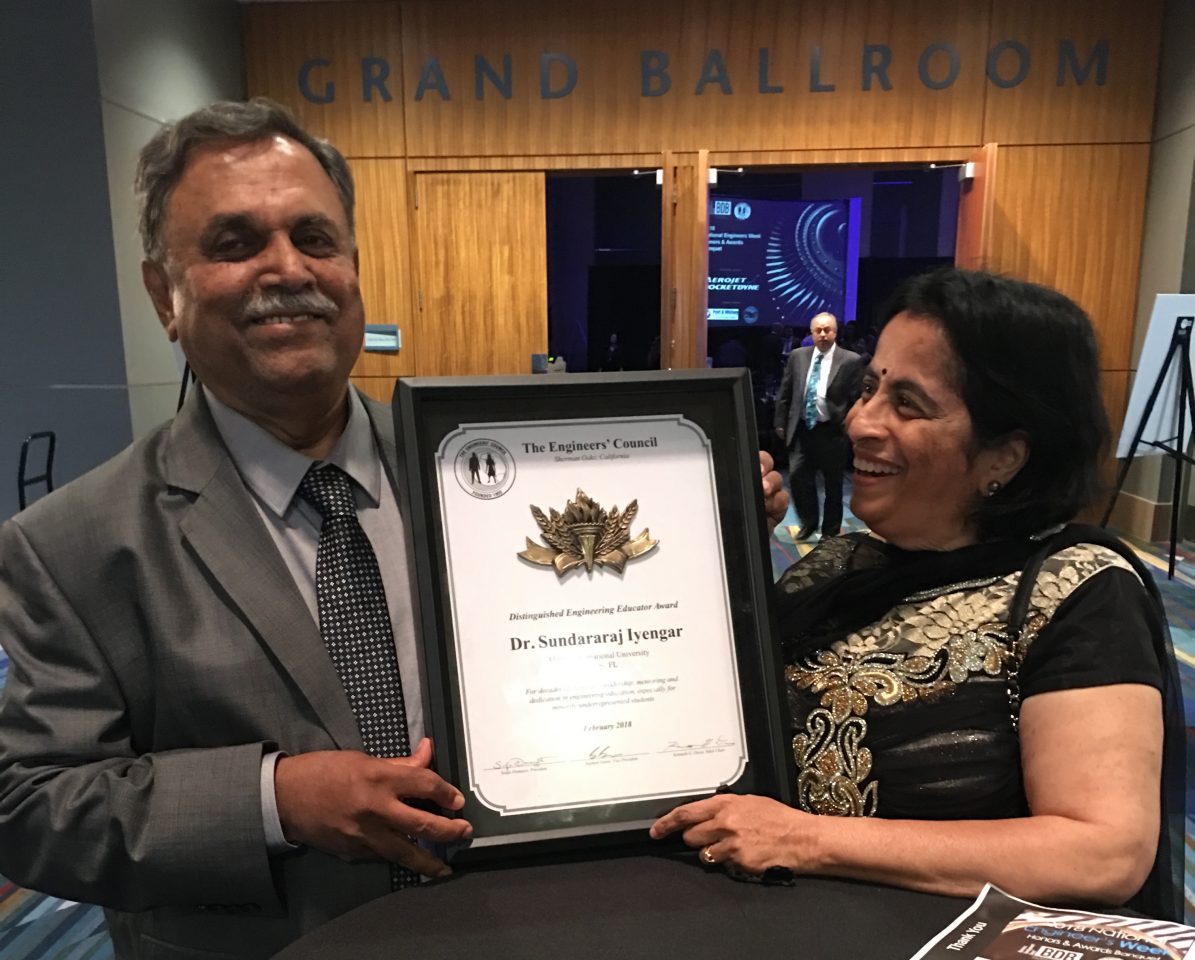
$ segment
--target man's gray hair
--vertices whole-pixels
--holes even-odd
[[[354,232],[354,187],[351,173],[343,155],[327,141],[314,137],[302,128],[286,108],[270,99],[259,97],[246,102],[218,101],[161,128],[141,150],[135,178],[135,190],[139,199],[139,228],[145,257],[160,262],[164,259],[163,233],[167,200],[182,175],[190,152],[198,146],[221,141],[248,143],[279,134],[295,140],[312,153],[337,188],[352,236]]]

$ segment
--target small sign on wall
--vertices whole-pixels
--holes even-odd
[[[397,353],[401,346],[401,334],[396,324],[367,324],[365,330],[364,351],[374,353]]]

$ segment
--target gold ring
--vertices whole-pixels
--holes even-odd
[[[710,851],[710,846],[708,845],[703,847],[700,853],[700,858],[702,862],[708,865],[715,865],[717,862]]]

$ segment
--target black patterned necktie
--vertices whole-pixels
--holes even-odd
[[[316,587],[320,632],[352,707],[367,754],[379,757],[404,757],[411,754],[400,675],[388,607],[378,564],[371,543],[359,522],[350,478],[334,464],[310,468],[299,485],[299,493],[317,510],[323,519],[317,548]],[[419,884],[418,874],[392,863],[392,888],[396,889]]]

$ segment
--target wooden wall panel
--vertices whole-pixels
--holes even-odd
[[[680,200],[678,211],[689,220],[691,225],[685,237],[686,245],[679,253],[681,259],[679,273],[685,295],[680,300],[689,312],[692,348],[695,366],[704,367],[709,352],[708,341],[708,241],[709,231],[708,150],[699,150],[691,164],[677,170]]]
[[[661,250],[660,353],[660,368],[665,369],[689,367],[695,363],[695,351],[684,346],[691,334],[686,333],[678,314],[678,259],[674,252],[678,241],[678,232],[685,229],[677,225],[675,198],[677,194],[676,175],[676,156],[667,150],[662,157],[661,201]]]
[[[489,0],[395,0],[391,2],[251,4],[245,10],[248,87],[292,105],[302,120],[354,156],[481,157],[655,153],[665,149],[711,151],[970,146],[990,140],[1007,144],[1146,141],[1150,135],[1163,0],[1128,4],[1115,0],[847,0],[833,4],[796,4],[786,0],[664,0],[653,5],[631,0],[584,5],[548,0],[494,3]],[[1071,43],[1081,63],[1099,42],[1107,45],[1107,83],[1057,81],[1063,43]],[[1030,60],[1023,81],[1006,90],[985,75],[990,51],[1007,42],[1023,44]],[[541,95],[541,57],[545,52],[567,55],[576,66],[576,87],[555,100]],[[958,75],[946,89],[929,89],[918,67],[923,53],[946,42],[957,56]],[[641,55],[649,50],[667,54],[668,92],[644,97]],[[363,99],[363,57],[388,70],[389,101]],[[310,85],[319,96],[328,80],[335,83],[335,101],[319,105],[300,95],[298,71],[314,57],[329,61],[312,73]],[[509,55],[511,94],[507,99],[487,80],[477,99],[475,57],[481,56],[500,74]],[[883,56],[876,45],[887,48],[889,90],[872,74],[871,89],[863,90],[865,57]],[[948,54],[940,50],[927,59],[928,76],[941,80],[948,69]],[[1008,50],[996,62],[1001,76],[1016,73],[1017,57]],[[424,73],[434,59],[448,102]],[[561,84],[565,68],[557,63],[548,83]]]
[[[414,176],[419,287],[422,292],[417,359],[418,375],[461,375],[530,373],[530,354],[547,352],[547,287],[545,189],[543,173],[425,173]]]
[[[400,159],[376,160],[358,159],[351,162],[357,193],[356,217],[362,293],[368,322],[399,325],[403,344],[398,353],[362,353],[353,370],[353,376],[399,376],[414,375],[416,368],[415,356],[419,347],[418,318],[413,299],[412,249],[409,213],[406,163]]]
[[[628,154],[530,155],[526,156],[423,157],[413,158],[408,162],[408,168],[413,172],[436,171],[553,170],[626,170],[638,168],[656,169],[662,165],[662,153],[655,152]]]
[[[735,167],[847,165],[875,166],[897,164],[954,163],[963,161],[972,151],[973,145],[960,145],[953,147],[932,147],[910,148],[901,147],[817,149],[777,151],[734,150],[710,152],[710,165],[716,167]]]
[[[689,154],[665,153],[663,164],[662,210],[661,331],[661,368],[680,368],[705,367],[708,337],[707,311],[708,297],[708,151]]]
[[[405,111],[410,155],[642,152],[662,148],[728,150],[749,144],[756,149],[977,143],[980,136],[988,4],[970,0],[927,0],[898,4],[876,0],[848,0],[840,4],[798,5],[782,0],[757,0],[749,5],[683,0],[662,4],[620,0],[589,6],[546,0],[497,5],[483,0],[408,0],[403,6],[405,86],[413,93],[429,56],[437,56],[452,100],[430,91]],[[918,57],[927,46],[946,37],[958,48],[962,69],[948,90],[930,90],[918,80]],[[566,52],[577,64],[577,84],[567,98],[540,98],[539,57],[545,51]],[[506,52],[511,56],[514,91],[507,101],[487,87],[485,100],[475,100],[473,58],[479,53],[498,66]],[[864,45],[882,41],[891,47],[890,90],[861,88]],[[670,89],[661,96],[642,96],[640,53],[655,50],[667,53]],[[696,94],[709,50],[721,52],[730,95],[715,81]],[[819,85],[834,85],[834,91],[812,92],[812,48],[820,47]],[[769,49],[767,84],[784,92],[760,93],[760,48]]]
[[[250,94],[268,96],[289,106],[306,129],[332,141],[347,156],[402,156],[405,152],[402,113],[404,98],[402,90],[400,4],[389,2],[360,3],[286,3],[252,4],[244,6],[247,88]],[[390,70],[384,85],[392,98],[388,103],[371,87],[372,101],[363,101],[362,59],[368,57],[385,60]],[[325,96],[325,85],[331,82],[334,99],[331,103],[313,103],[301,94],[297,79],[304,62],[316,57],[330,62],[311,71],[308,86],[317,96]]]
[[[986,267],[992,232],[998,145],[990,142],[971,154],[964,161],[971,165],[972,175],[960,185],[959,203],[955,249],[955,265],[968,269],[982,269]]]
[[[1052,0],[1034,3],[995,2],[992,6],[992,43],[1010,38],[1025,42],[1031,56],[1025,81],[1007,90],[989,84],[983,138],[1003,144],[1046,144],[1150,141],[1161,34],[1162,0],[1139,0],[1130,4],[1119,0]],[[1067,39],[1073,43],[1078,63],[1084,64],[1097,43],[1106,42],[1109,51],[1106,84],[1098,87],[1094,70],[1081,86],[1067,68],[1062,86],[1057,85],[1061,43]],[[1010,52],[1001,56],[1002,75],[1010,79],[1015,75],[1018,57]],[[1042,38],[1037,45],[1029,38]]]
[[[1053,286],[1072,297],[1090,313],[1100,339],[1102,368],[1112,370],[1129,368],[1132,326],[1136,304],[1149,146],[1132,145],[1015,147],[1000,146],[989,264],[992,269]]]

